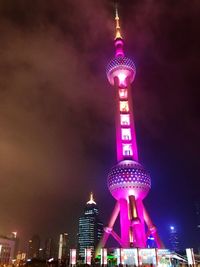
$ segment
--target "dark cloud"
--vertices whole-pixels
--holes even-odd
[[[0,172],[1,181],[0,194],[1,198],[0,205],[1,232],[18,231],[25,241],[36,231],[44,237],[50,235],[56,236],[59,232],[67,231],[73,235],[77,230],[77,218],[81,213],[90,191],[93,190],[101,209],[103,220],[107,220],[114,203],[106,187],[106,173],[115,161],[114,150],[114,118],[113,91],[108,84],[104,71],[106,63],[113,54],[112,31],[113,1],[94,1],[90,0],[80,1],[17,1],[1,0],[0,5],[0,32],[1,36],[0,55]],[[198,158],[199,137],[197,85],[198,54],[199,40],[197,32],[199,3],[195,1],[175,1],[149,1],[121,1],[120,8],[127,55],[135,58],[137,69],[137,75],[133,90],[136,123],[140,157],[152,174],[153,187],[146,203],[160,229],[166,229],[168,221],[174,221],[181,225],[188,237],[195,225],[184,223],[189,215],[182,212],[186,205],[192,215],[193,202],[198,196]],[[185,238],[184,245],[190,245],[194,239]],[[181,211],[176,213],[178,204]],[[102,209],[110,201],[109,207]]]

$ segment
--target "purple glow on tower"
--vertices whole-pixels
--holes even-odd
[[[108,226],[105,228],[105,232],[101,242],[100,247],[104,247],[110,234],[118,242],[121,247],[125,248],[132,247],[145,248],[147,245],[147,240],[150,236],[153,237],[158,248],[164,247],[157,233],[156,228],[153,224],[143,204],[143,200],[147,195],[151,187],[151,180],[150,176],[143,166],[138,161],[138,157],[136,135],[134,121],[133,108],[131,94],[131,84],[134,80],[136,72],[136,68],[134,62],[130,59],[125,57],[124,50],[123,51],[124,42],[121,35],[118,12],[116,8],[116,14],[115,18],[116,22],[115,49],[115,56],[108,65],[106,72],[109,83],[114,86],[115,92],[116,112],[115,116],[116,130],[117,166],[112,167],[108,175],[108,187],[112,195],[116,200],[116,205],[111,216]],[[120,218],[120,236],[112,229],[119,214]]]

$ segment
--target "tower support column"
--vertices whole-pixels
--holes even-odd
[[[148,228],[147,237],[147,239],[149,235],[152,235],[154,239],[157,246],[157,248],[164,248],[164,246],[161,240],[158,235],[156,226],[153,223],[146,209],[143,204],[142,202],[142,204],[144,212],[144,219]]]
[[[128,216],[128,204],[126,199],[121,199],[119,200],[120,212],[120,218],[121,234],[121,239],[125,247],[129,247],[130,245],[129,236],[130,222]]]
[[[134,226],[134,230],[136,238],[136,247],[142,248],[146,247],[146,238],[145,229],[143,213],[143,207],[141,198],[136,200],[136,204],[138,215],[138,219],[139,217],[138,223],[135,223]]]
[[[113,227],[118,216],[120,209],[119,202],[117,201],[114,208],[109,221],[108,226],[104,228],[104,232],[103,236],[100,241],[96,250],[96,253],[94,254],[98,255],[100,253],[100,249],[104,247],[113,229]]]

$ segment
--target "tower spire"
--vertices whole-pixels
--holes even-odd
[[[94,200],[93,193],[91,191],[90,196],[90,200],[86,203],[89,204],[95,204],[96,206],[96,202]]]
[[[115,57],[124,57],[124,53],[123,48],[124,42],[121,34],[120,27],[118,11],[117,1],[115,4],[115,20],[116,24],[115,29],[115,36],[114,40],[115,46]]]
[[[117,1],[115,4],[115,20],[116,24],[115,29],[115,40],[118,39],[122,39],[120,28],[120,24],[119,19],[118,10]]]

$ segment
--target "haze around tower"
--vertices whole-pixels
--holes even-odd
[[[55,235],[66,231],[73,236],[77,230],[78,219],[90,191],[94,192],[102,218],[106,223],[114,202],[106,188],[106,172],[115,161],[115,149],[112,95],[113,91],[106,82],[105,67],[112,54],[113,28],[113,1],[54,1],[21,1],[1,0],[0,5],[1,58],[0,67],[0,174],[1,179],[0,196],[0,207],[1,233],[16,231],[27,241],[34,232],[44,236]],[[166,1],[126,1],[120,4],[121,20],[123,35],[126,40],[125,53],[134,57],[137,68],[137,77],[133,88],[134,96],[135,116],[140,159],[151,173],[153,183],[151,193],[144,202],[161,232],[162,237],[166,239],[165,229],[172,223],[177,224],[182,235],[182,244],[190,246],[195,242],[194,200],[199,199],[199,113],[197,93],[197,72],[199,49],[199,36],[198,31],[199,19],[198,12],[200,5],[198,1],[177,1],[173,3]]]

